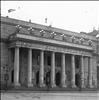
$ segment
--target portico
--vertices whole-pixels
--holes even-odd
[[[79,59],[80,65],[78,66],[80,66],[79,70],[80,74],[78,75],[80,75],[80,79],[81,81],[80,86],[81,88],[85,88],[84,79],[84,57],[86,57],[90,60],[89,61],[88,65],[90,70],[89,71],[88,78],[89,76],[88,80],[89,84],[89,88],[92,88],[92,69],[90,65],[91,65],[91,59],[89,58],[91,58],[88,54],[87,56],[83,54],[80,54],[78,55],[78,52],[77,54],[61,52],[55,51],[55,49],[53,50],[49,50],[49,51],[43,48],[43,50],[38,48],[39,49],[35,48],[36,49],[32,48],[26,48],[29,45],[26,43],[22,43],[24,44],[20,46],[17,42],[17,44],[14,49],[15,51],[14,57],[15,55],[14,62],[14,85],[17,86],[21,86],[21,83],[19,81],[20,74],[19,71],[20,73],[20,68],[18,67],[21,67],[19,63],[20,63],[19,61],[20,57],[19,59],[20,52],[19,54],[21,48],[25,49],[27,49],[28,53],[27,54],[28,59],[27,62],[27,86],[29,87],[33,87],[34,85],[32,80],[33,76],[33,69],[35,73],[35,69],[33,67],[33,59],[34,53],[32,52],[38,50],[39,54],[39,66],[37,70],[39,71],[39,87],[46,87],[47,85],[45,81],[46,79],[44,81],[45,76],[45,74],[44,76],[46,70],[44,70],[48,68],[47,67],[45,64],[45,60],[46,61],[44,57],[45,53],[46,52],[50,52],[50,58],[51,64],[49,68],[50,73],[50,77],[49,79],[50,83],[50,87],[52,88],[56,87],[56,79],[55,81],[56,71],[57,67],[55,63],[56,63],[56,60],[54,59],[58,59],[54,56],[58,53],[60,53],[61,59],[61,65],[59,69],[61,73],[61,79],[60,79],[61,81],[59,86],[60,86],[64,88],[68,87],[66,81],[67,83],[67,79],[68,75],[66,73],[66,55],[69,54],[71,58],[71,67],[70,65],[71,72],[70,70],[71,76],[70,75],[71,79],[71,88],[75,88],[77,87],[75,83],[76,79],[75,80],[76,72],[76,67],[75,60],[75,56],[81,56],[80,57],[80,61]],[[35,79],[37,78],[35,74]],[[24,47],[25,45],[25,48]]]
[[[3,86],[4,86],[6,82],[5,80],[5,76],[8,75],[8,85],[13,87],[13,85],[16,87],[24,87],[29,89],[33,88],[33,90],[38,89],[36,90],[43,89],[53,90],[57,89],[61,90],[67,89],[68,91],[68,88],[73,89],[86,88],[84,89],[93,88],[97,88],[97,41],[96,37],[95,37],[83,32],[79,33],[65,30],[53,27],[41,25],[39,24],[22,21],[16,19],[1,17],[2,30],[1,41],[2,52],[1,55],[1,60],[2,78],[1,78]],[[8,73],[6,71],[7,69]]]

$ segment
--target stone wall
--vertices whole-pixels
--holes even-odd
[[[8,50],[8,46],[5,42],[1,42],[0,46],[1,44],[1,54],[0,52],[1,56],[0,54],[1,58],[1,82],[4,83],[5,79],[4,81],[4,76],[6,73],[6,71],[9,65],[8,62],[9,53]]]
[[[99,87],[99,37],[96,39],[98,39],[97,50],[98,55],[97,58],[97,66],[98,64],[97,69],[97,79],[98,89]]]
[[[1,36],[2,38],[6,38],[7,39],[9,35],[15,32],[16,27],[15,26],[3,23],[1,23]]]

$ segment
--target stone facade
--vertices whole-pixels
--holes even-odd
[[[97,63],[96,61],[97,65],[97,79],[98,83],[97,81],[98,85],[97,87],[99,88],[99,30],[93,30],[92,32],[88,33],[88,34],[96,37],[97,39],[97,52],[96,50],[97,54],[97,57],[96,55]]]
[[[1,17],[1,69],[2,71],[1,76],[2,76],[1,80],[1,84],[4,85],[5,83],[5,76],[7,73],[8,77],[8,82],[7,82],[9,86],[15,86],[22,87],[20,86],[29,87],[48,87],[52,88],[56,87],[67,88],[97,88],[97,58],[97,41],[96,37],[90,36],[86,34],[81,33],[77,33],[60,29],[52,27],[37,24],[9,18],[3,17]]]
[[[97,50],[98,54],[97,61],[98,66],[97,70],[97,74],[98,84],[98,89],[99,87],[99,38],[98,36],[98,41]]]

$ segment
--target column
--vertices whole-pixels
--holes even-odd
[[[86,87],[84,85],[84,59],[82,55],[81,58],[81,71],[80,69],[81,73],[81,85],[80,83],[81,87],[82,88]]]
[[[14,85],[16,86],[20,86],[19,81],[19,47],[15,47],[15,51],[14,62]]]
[[[40,67],[39,80],[39,85],[40,87],[44,87],[45,86],[44,81],[44,51],[42,49],[40,52]]]
[[[72,65],[71,68],[72,66],[71,72],[72,70],[71,75],[72,75],[71,78],[71,84],[72,88],[75,88],[76,87],[75,82],[75,57],[76,56],[72,55],[71,60]]]
[[[88,68],[88,84],[89,88],[90,88],[94,87],[92,85],[92,57],[89,57],[89,61]]]
[[[56,87],[55,80],[55,52],[52,52],[51,55],[51,85],[52,89],[54,87]]]
[[[67,87],[66,84],[66,79],[65,66],[65,55],[66,54],[62,53],[61,58],[61,65],[62,69],[61,74],[61,86],[63,87]]]
[[[32,49],[30,47],[28,50],[28,87],[32,87],[33,86],[32,81]]]

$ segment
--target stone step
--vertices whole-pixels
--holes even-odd
[[[82,89],[78,88],[59,88],[61,87],[49,88],[45,87],[41,88],[33,87],[29,88],[25,87],[9,87],[11,88],[3,89],[1,90],[14,91],[32,91],[36,92],[34,91],[41,92],[39,91],[44,92],[78,92],[82,91],[80,92],[87,91],[98,91],[98,89],[92,88],[86,88]]]

